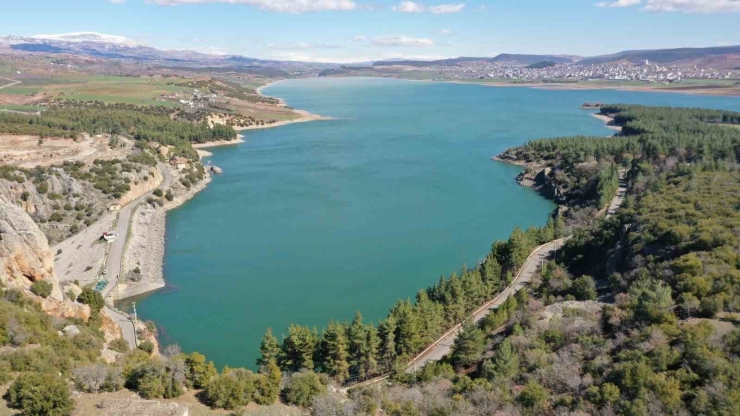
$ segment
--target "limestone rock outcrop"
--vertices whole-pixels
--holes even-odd
[[[0,281],[9,286],[28,286],[37,281],[49,281],[53,287],[51,297],[58,300],[64,299],[58,282],[54,274],[53,259],[53,254],[49,246],[47,239],[27,213],[19,207],[0,198]]]

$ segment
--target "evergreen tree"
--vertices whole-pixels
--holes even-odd
[[[446,306],[445,315],[447,323],[451,325],[460,321],[465,318],[467,309],[466,303],[465,292],[462,281],[454,272],[448,282],[444,305]]]
[[[380,322],[378,327],[379,339],[380,343],[379,348],[379,364],[383,372],[391,368],[397,357],[395,336],[396,338],[396,321],[392,314],[388,318]]]
[[[378,335],[378,331],[373,325],[367,325],[365,333],[366,337],[365,348],[362,354],[362,360],[360,366],[361,371],[360,373],[363,378],[370,377],[378,371],[378,353],[380,342]]]
[[[495,379],[510,379],[519,374],[519,359],[518,355],[511,345],[509,338],[506,338],[501,344],[491,362],[491,366],[487,366],[486,375],[485,375],[491,382]]]
[[[461,277],[463,287],[465,291],[465,296],[467,307],[466,312],[472,311],[486,299],[486,290],[483,283],[482,277],[479,271],[474,269],[469,271],[464,265]]]
[[[515,271],[520,267],[521,267],[528,256],[530,251],[530,244],[526,235],[519,227],[515,227],[506,244],[507,248],[507,262],[505,263],[509,271]]]
[[[444,317],[444,308],[439,304],[430,300],[426,291],[420,290],[417,294],[415,309],[415,315],[423,317],[421,331],[421,341],[423,345],[427,345],[436,339],[443,330],[445,326]]]
[[[462,328],[453,345],[451,358],[457,368],[461,368],[472,364],[478,361],[482,355],[485,349],[485,337],[482,331],[474,324],[472,320],[469,319],[463,322]]]
[[[345,336],[345,329],[343,325],[332,321],[324,331],[320,342],[319,353],[321,366],[324,372],[339,382],[343,381],[349,377],[349,364],[347,360],[348,355],[347,350],[347,340]]]
[[[318,341],[318,335],[316,329],[311,330],[307,326],[291,325],[288,330],[289,334],[283,341],[281,360],[281,367],[290,371],[295,372],[305,369],[313,370],[314,366],[313,358],[315,353]]]
[[[404,356],[416,353],[423,344],[421,342],[421,325],[417,316],[414,312],[413,308],[409,300],[398,300],[391,311],[391,315],[395,318],[396,324],[396,350],[399,355]]]
[[[265,333],[262,338],[261,344],[259,349],[261,357],[256,360],[256,364],[261,367],[265,365],[271,361],[277,362],[279,357],[280,351],[280,346],[277,339],[273,336],[272,329],[268,327]]]
[[[501,278],[502,268],[493,253],[489,253],[484,262],[482,267],[482,271],[484,282],[487,298],[492,298],[501,291]]]

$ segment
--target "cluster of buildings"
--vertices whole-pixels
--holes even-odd
[[[474,61],[451,65],[432,65],[423,67],[411,66],[395,66],[395,70],[410,71],[427,71],[436,73],[444,80],[497,79],[532,81],[555,80],[577,81],[590,80],[611,80],[634,81],[657,83],[670,83],[679,82],[684,79],[740,79],[740,70],[728,70],[722,71],[691,67],[652,63],[648,61],[637,64],[626,62],[581,65],[577,64],[555,64],[542,68],[531,68],[518,63],[507,63],[479,61]]]
[[[192,108],[206,108],[208,103],[220,97],[218,94],[212,93],[211,94],[203,93],[198,89],[194,89],[192,95],[178,93],[162,94],[158,97],[157,101],[176,101],[185,106]]]

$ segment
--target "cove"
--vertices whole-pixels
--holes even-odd
[[[369,322],[383,318],[397,298],[413,298],[416,292],[466,264],[473,266],[487,253],[493,240],[506,238],[515,226],[543,225],[554,205],[513,180],[521,168],[491,161],[490,157],[506,149],[540,137],[614,134],[579,106],[589,101],[740,109],[738,98],[598,90],[586,91],[561,91],[526,88],[495,88],[476,85],[442,84],[381,79],[321,78],[280,82],[265,89],[264,94],[284,99],[290,106],[335,119],[244,132],[245,144],[212,149],[211,163],[224,169],[198,196],[168,215],[164,273],[169,287],[138,301],[139,316],[157,323],[162,344],[178,343],[186,352],[198,351],[221,365],[255,367],[261,335],[270,326],[279,338],[291,322],[321,328],[331,319],[348,320],[359,310]]]

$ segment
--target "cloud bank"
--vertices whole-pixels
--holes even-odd
[[[150,3],[169,6],[211,3],[221,3],[236,4],[254,7],[262,10],[266,10],[284,13],[298,13],[324,11],[347,11],[357,9],[357,4],[352,0],[146,0]]]

